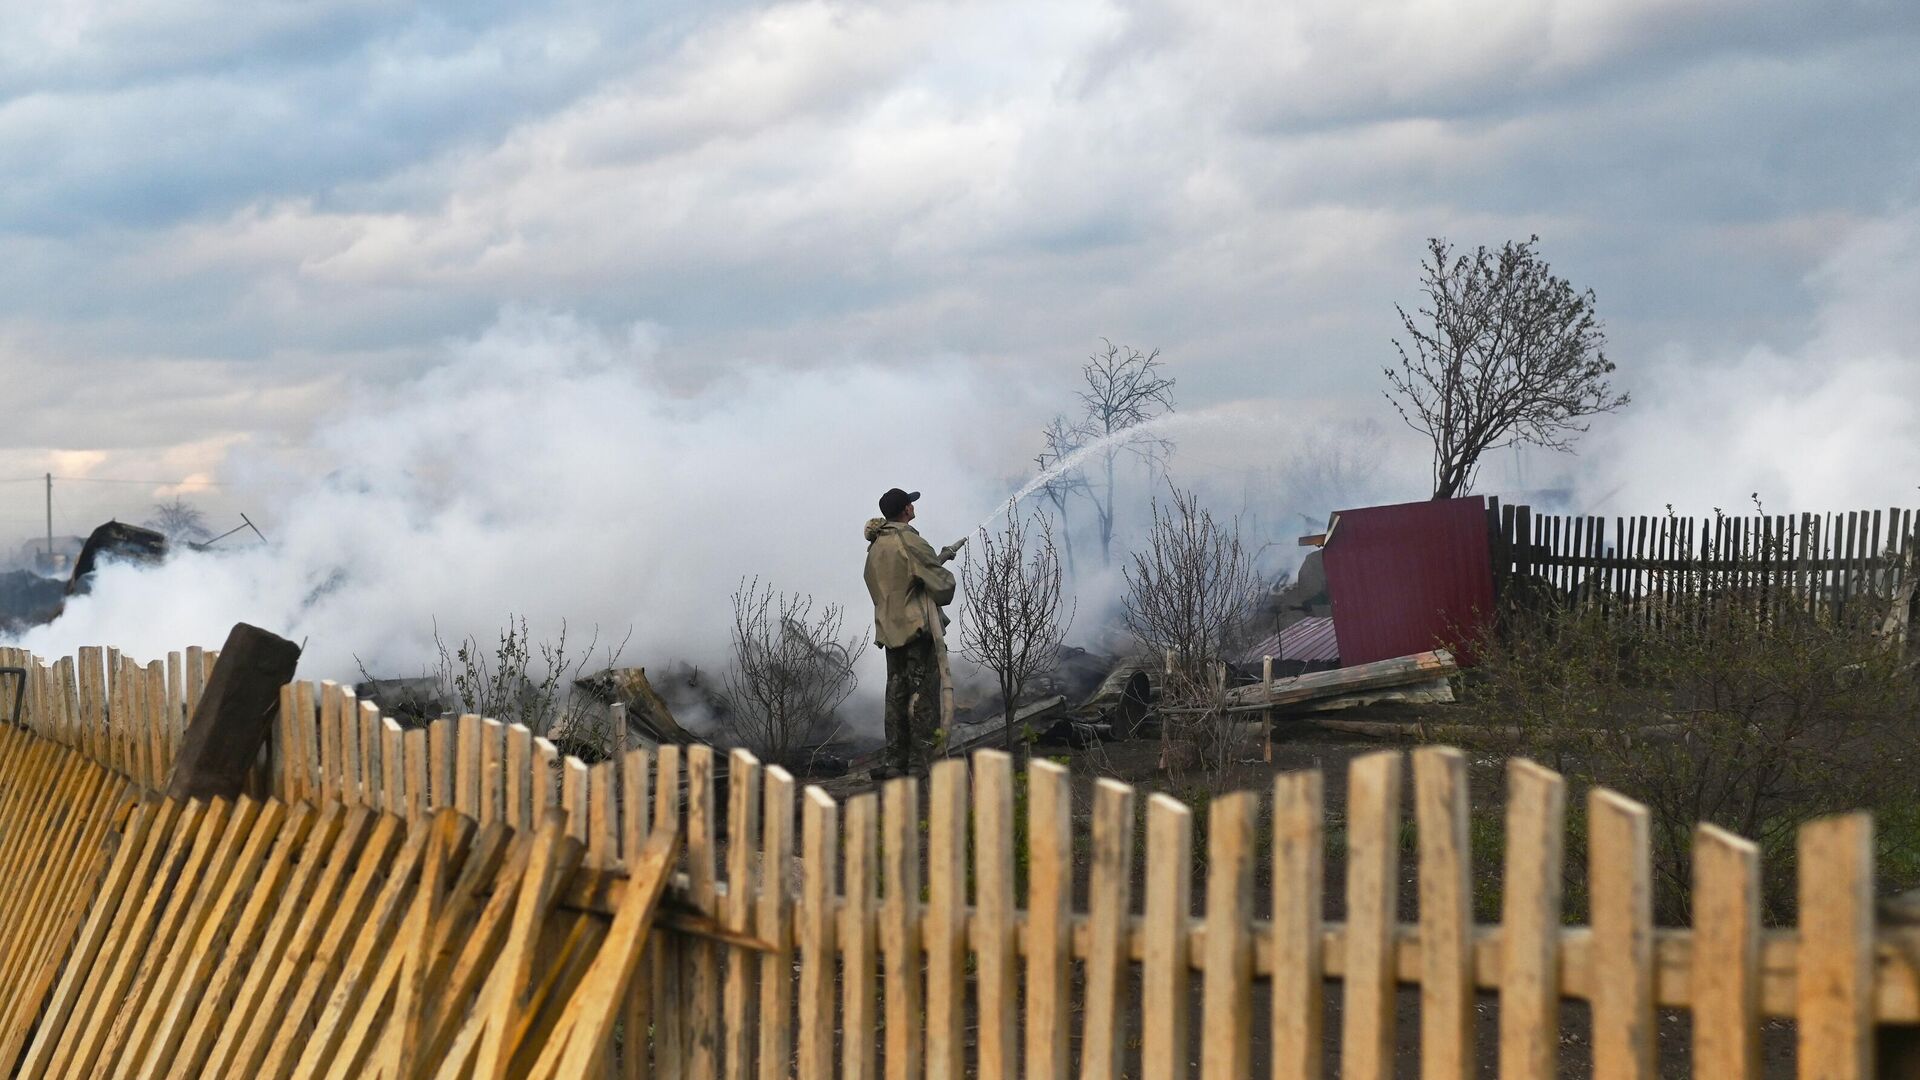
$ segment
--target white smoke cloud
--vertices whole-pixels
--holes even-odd
[[[1920,415],[1920,311],[1911,298],[1920,295],[1920,210],[1909,210],[1863,224],[1846,237],[1808,283],[1821,300],[1804,345],[1797,348],[1757,347],[1717,362],[1677,354],[1652,362],[1622,363],[1622,376],[1630,376],[1635,401],[1620,417],[1599,425],[1571,463],[1577,504],[1583,511],[1657,514],[1669,502],[1683,513],[1748,512],[1756,492],[1771,513],[1803,513],[1920,504],[1920,440],[1913,437],[1914,418]]]
[[[695,392],[676,394],[660,385],[656,349],[643,329],[621,338],[566,316],[512,311],[428,374],[321,419],[299,457],[319,467],[296,486],[236,459],[229,469],[279,491],[271,546],[175,557],[156,569],[109,565],[56,623],[30,631],[21,643],[44,656],[66,655],[81,644],[113,645],[144,659],[192,644],[218,645],[237,619],[306,643],[303,677],[356,679],[356,655],[377,675],[413,675],[435,663],[434,623],[449,643],[471,633],[487,644],[512,611],[527,616],[536,641],[553,637],[564,618],[576,646],[597,626],[603,643],[633,633],[622,662],[654,666],[680,659],[711,665],[725,657],[730,594],[743,576],[845,605],[850,629],[867,626],[871,611],[862,582],[863,527],[881,490],[900,484],[924,491],[919,525],[936,544],[962,536],[1007,490],[1037,423],[1016,389],[960,364],[925,363],[918,369],[747,370],[713,375]],[[879,692],[879,669],[870,656],[862,670],[863,694]]]

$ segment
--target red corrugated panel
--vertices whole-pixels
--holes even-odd
[[[1337,660],[1339,656],[1335,627],[1332,618],[1307,617],[1285,628],[1278,636],[1278,656],[1290,660],[1321,662]]]
[[[1307,617],[1249,647],[1242,657],[1243,663],[1258,664],[1264,657],[1309,662],[1324,662],[1337,660],[1339,655],[1333,619],[1324,617]]]
[[[1492,617],[1494,598],[1487,510],[1480,497],[1374,507],[1340,512],[1323,554],[1341,663],[1348,666],[1413,654],[1439,647],[1451,649],[1463,665],[1473,661],[1464,644],[1476,637]]]

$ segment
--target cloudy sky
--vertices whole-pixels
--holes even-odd
[[[1554,269],[1596,292],[1632,411],[1595,429],[1585,456],[1502,482],[1573,482],[1590,502],[1649,512],[1668,500],[1730,506],[1759,486],[1781,510],[1903,500],[1920,480],[1911,422],[1920,394],[1920,7],[1907,0],[1335,0],[1103,3],[427,3],[9,2],[0,70],[0,361],[9,407],[0,430],[0,478],[180,479],[218,515],[252,504],[229,491],[247,457],[302,446],[323,418],[411,386],[453,349],[530,310],[650,343],[641,362],[667,392],[699,394],[748,372],[947,366],[1017,388],[1009,428],[1036,426],[1099,336],[1165,350],[1187,408],[1245,400],[1299,415],[1393,418],[1377,394],[1401,302],[1412,302],[1423,237],[1491,244],[1536,233]],[[62,482],[60,531],[141,508],[168,487]],[[19,481],[0,485],[0,536],[37,530],[42,492]]]

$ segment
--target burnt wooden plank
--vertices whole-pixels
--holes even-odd
[[[186,728],[166,793],[176,799],[234,798],[239,795],[267,739],[278,705],[280,687],[292,680],[300,652],[298,645],[248,623],[234,624]]]

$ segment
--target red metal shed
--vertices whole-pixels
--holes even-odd
[[[1488,515],[1484,499],[1478,496],[1357,509],[1337,512],[1326,536],[1323,554],[1341,663],[1347,666],[1404,656],[1436,648],[1449,648],[1463,665],[1472,663],[1470,643],[1494,617],[1494,593]]]

